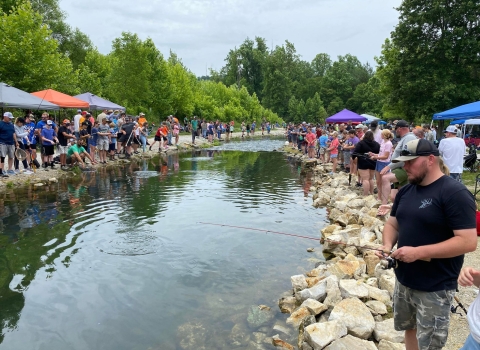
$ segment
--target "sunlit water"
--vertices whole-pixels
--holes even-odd
[[[257,140],[222,145],[222,150],[208,150],[150,159],[120,168],[109,167],[95,173],[84,173],[81,180],[56,184],[42,192],[22,191],[2,195],[0,202],[0,317],[2,328],[0,349],[112,349],[183,349],[191,338],[200,343],[188,349],[208,349],[253,348],[251,334],[257,330],[273,336],[272,326],[276,323],[284,325],[287,316],[279,313],[276,300],[290,287],[290,276],[312,268],[321,256],[318,252],[307,253],[306,248],[319,246],[315,241],[235,228],[203,225],[198,222],[209,222],[271,230],[317,237],[325,222],[324,212],[313,208],[308,193],[310,177],[300,176],[298,165],[289,162],[280,152],[269,152],[282,146],[283,140]],[[269,305],[276,314],[275,319],[260,329],[250,329],[246,321],[249,307],[260,304]],[[248,334],[237,342],[231,337],[234,326]],[[255,348],[271,349],[270,345],[262,344]],[[196,327],[188,334],[191,324]]]

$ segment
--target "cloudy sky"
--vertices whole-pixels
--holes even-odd
[[[253,39],[256,35],[265,38],[271,47],[282,44],[286,39],[294,44],[298,53],[305,60],[310,61],[319,53],[327,53],[334,59],[339,55],[354,54],[364,63],[368,62],[374,66],[374,57],[380,54],[382,44],[398,22],[398,13],[394,8],[400,5],[401,0],[134,0],[60,0],[60,6],[67,14],[67,22],[87,34],[99,51],[106,54],[110,52],[113,39],[119,37],[122,31],[137,33],[141,39],[152,38],[159,50],[167,57],[170,50],[175,51],[188,68],[198,75],[205,75],[207,68],[220,69],[229,50],[239,45],[248,37]]]

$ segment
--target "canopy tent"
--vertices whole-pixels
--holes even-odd
[[[87,92],[82,94],[74,96],[74,97],[78,99],[89,103],[90,109],[91,110],[106,110],[104,109],[120,110],[125,111],[125,107],[123,107],[114,103],[104,99],[89,92]]]
[[[362,114],[361,116],[366,118],[366,123],[370,123],[375,120],[379,120],[381,119],[374,116],[366,114]]]
[[[57,110],[61,108],[57,105],[41,99],[26,92],[11,86],[5,83],[0,83],[0,107],[5,108],[14,108],[34,110]]]
[[[351,121],[354,122],[362,122],[366,120],[368,118],[366,118],[346,109],[344,109],[336,114],[331,116],[325,120],[328,123],[339,123]]]
[[[55,104],[63,108],[84,108],[89,109],[89,103],[68,95],[62,93],[51,89],[50,89],[40,91],[31,93],[33,95],[50,102]]]
[[[457,119],[467,119],[476,117],[480,117],[480,101],[475,102],[456,107],[452,109],[443,112],[437,113],[433,115],[433,120]]]
[[[468,119],[470,120],[466,120],[464,124],[467,125],[480,125],[480,119]]]

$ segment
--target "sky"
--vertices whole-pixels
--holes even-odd
[[[398,12],[394,9],[400,5],[401,0],[134,0],[60,0],[60,6],[67,16],[66,22],[86,33],[101,53],[106,54],[111,51],[112,40],[121,36],[122,31],[135,33],[143,40],[150,37],[166,59],[171,49],[181,58],[186,67],[198,76],[206,75],[209,69],[220,70],[229,51],[239,46],[247,38],[264,37],[271,48],[282,44],[287,40],[292,43],[303,60],[310,61],[319,53],[328,53],[334,61],[340,55],[351,54],[357,56],[362,63],[369,63],[375,67],[374,57],[380,55],[382,45],[398,22]]]

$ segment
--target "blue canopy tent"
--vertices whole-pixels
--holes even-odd
[[[114,103],[97,96],[89,92],[87,92],[82,94],[74,96],[74,97],[78,99],[89,103],[91,111],[92,110],[106,110],[104,109],[118,110],[125,111],[125,107],[123,107]]]
[[[452,109],[442,112],[433,114],[433,120],[459,119],[470,119],[476,117],[480,117],[480,101],[475,102],[456,107]]]

